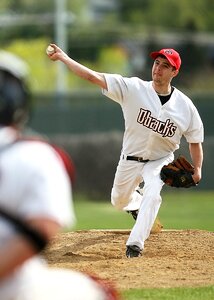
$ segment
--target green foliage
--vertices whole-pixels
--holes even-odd
[[[179,0],[131,0],[118,0],[119,9],[111,12],[111,14],[107,13],[103,16],[102,21],[98,21],[100,26],[96,26],[96,33],[100,32],[104,23],[108,23],[108,27],[110,31],[115,30],[115,25],[123,33],[124,23],[130,26],[137,24],[142,24],[144,28],[159,28],[170,31],[174,30],[207,31],[213,32],[214,28],[214,2],[209,0]],[[0,3],[1,12],[23,13],[45,13],[54,11],[56,1],[48,0],[44,1],[28,0],[9,0],[11,1],[3,0]],[[85,0],[67,0],[66,5],[67,12],[73,12],[76,16],[76,25],[88,27],[89,23],[87,19],[90,14],[89,11],[91,3]],[[21,26],[17,32],[20,37],[23,33],[23,29]],[[43,28],[43,35],[47,34],[45,26]],[[32,27],[32,35],[34,35],[35,27]]]
[[[209,0],[179,0],[181,1],[173,0],[158,0],[160,1],[152,0],[146,0],[142,1],[138,0],[132,0],[131,2],[128,0],[122,0],[122,15],[123,21],[127,21],[131,23],[142,23],[147,26],[153,27],[157,27],[171,31],[177,29],[177,30],[202,31],[212,31],[214,28],[214,22],[210,22],[214,17],[214,2]]]
[[[47,46],[50,42],[50,40],[43,38],[38,39],[34,39],[26,41],[21,39],[15,40],[8,45],[2,49],[13,53],[17,55],[24,60],[25,60],[28,65],[30,70],[29,79],[29,83],[31,88],[34,93],[37,93],[42,91],[46,93],[55,91],[56,86],[57,66],[57,62],[53,62],[48,59],[45,51]],[[80,62],[93,69],[102,70],[121,73],[126,74],[127,72],[127,55],[123,49],[116,46],[112,47],[102,48],[100,51],[98,59],[96,63],[92,63],[86,60],[81,60]],[[79,88],[83,87],[94,88],[94,86],[84,81],[76,76],[70,72],[66,72],[66,78],[68,85],[67,85],[69,90],[79,87]]]
[[[68,1],[67,0],[68,8],[76,14],[81,14],[81,10],[82,12],[87,5],[87,0],[73,0],[72,1]]]
[[[124,292],[123,293],[124,300],[178,300],[209,300],[213,299],[214,291],[214,286],[207,286],[209,287],[187,288],[179,288],[157,289],[131,289]]]
[[[98,56],[95,62],[91,62],[88,60],[77,60],[81,63],[89,68],[93,69],[97,71],[109,73],[119,73],[124,75],[128,74],[128,58],[127,53],[126,53],[124,48],[117,46],[113,46],[109,45],[111,46],[101,48],[98,53]],[[69,89],[80,87],[84,87],[93,89],[95,87],[89,83],[88,83],[77,77],[71,73],[69,73],[68,76],[68,83]]]
[[[55,80],[57,68],[56,69],[56,64],[52,63],[47,57],[45,52],[47,45],[51,42],[46,39],[35,39],[26,41],[24,40],[15,40],[10,44],[3,49],[10,52],[11,52],[17,55],[24,60],[25,60],[29,67],[30,71],[29,78],[29,84],[33,92],[46,91],[46,92],[54,90]]]
[[[41,1],[40,2],[33,0],[18,0],[20,1],[14,0],[9,0],[11,1],[5,0],[1,0],[0,8],[3,10],[14,13],[22,13],[22,14],[26,13],[30,13],[43,12],[46,10],[53,10],[53,5],[55,1],[51,0]]]
[[[110,47],[101,49],[98,60],[99,69],[101,70],[105,70],[105,72],[118,73],[118,72],[124,74],[122,75],[126,75],[128,70],[128,55],[124,48],[117,46],[114,46]]]
[[[175,36],[179,32],[185,33],[184,42],[179,46],[182,57],[182,75],[175,78],[176,86],[189,89],[213,90],[213,56],[208,47],[197,45],[191,40],[191,35],[186,37],[186,33],[213,32],[214,28],[214,1],[206,0],[134,0],[118,0],[119,8],[110,13],[105,13],[103,19],[90,18],[90,2],[86,0],[67,0],[67,12],[73,12],[76,17],[75,22],[67,26],[68,48],[68,53],[71,57],[93,69],[103,72],[119,73],[125,75],[134,75],[145,78],[151,75],[146,58],[142,72],[133,66],[133,58],[136,50],[146,57],[150,50],[163,46],[157,41],[159,32],[174,32]],[[48,42],[56,40],[54,24],[39,24],[17,25],[5,24],[3,20],[0,24],[4,28],[0,32],[0,39],[1,47],[16,52],[21,53],[21,57],[26,58],[31,70],[31,85],[34,92],[54,92],[56,86],[57,64],[49,61],[45,55],[44,51]],[[45,13],[54,13],[56,1],[49,0],[41,2],[33,0],[13,0],[9,1],[3,0],[0,2],[1,16],[8,13],[12,16],[18,14],[38,14],[38,18]],[[66,79],[68,90],[84,87],[94,89],[92,85],[68,72]],[[201,80],[206,76],[209,80]]]

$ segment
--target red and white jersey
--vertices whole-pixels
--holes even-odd
[[[72,201],[72,193],[70,180],[62,161],[54,149],[46,143],[38,141],[29,141],[15,142],[17,139],[17,132],[11,127],[5,127],[0,129],[0,207],[20,218],[25,219],[40,217],[49,218],[64,227],[72,226],[75,221],[75,218]],[[34,270],[43,265],[43,262],[38,255],[33,258],[28,260],[9,277],[4,281],[0,281],[0,299],[8,299],[5,295],[12,292],[16,293],[22,281],[23,283],[34,274]],[[16,234],[12,225],[0,217],[0,244],[2,245],[12,238]]]
[[[17,139],[16,131],[10,127],[0,128],[0,205],[7,210],[16,215],[17,214],[23,218],[32,218],[38,216],[50,217],[63,226],[71,226],[74,221],[74,218],[71,195],[71,186],[69,178],[60,157],[52,147],[46,143],[35,140],[28,140],[20,142],[15,142]],[[1,226],[0,228],[0,237],[1,235]]]
[[[125,128],[122,151],[125,155],[129,155],[143,157],[144,159],[155,160],[166,156],[179,148],[181,137],[184,136],[188,143],[198,143],[203,142],[204,136],[204,131],[202,122],[198,112],[192,101],[180,91],[175,88],[169,100],[163,106],[152,85],[152,81],[144,81],[136,77],[126,78],[116,74],[104,74],[107,85],[107,90],[102,90],[103,94],[120,104],[122,108],[125,124]]]

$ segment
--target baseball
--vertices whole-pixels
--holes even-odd
[[[46,53],[49,55],[53,54],[55,51],[55,49],[51,46],[49,45],[46,50]]]

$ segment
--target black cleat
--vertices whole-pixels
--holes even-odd
[[[127,258],[140,257],[142,255],[141,250],[138,246],[134,245],[129,245],[131,246],[127,246],[126,253]]]
[[[139,212],[139,210],[134,210],[132,211],[127,211],[127,213],[130,213],[134,219],[135,220],[136,220]]]

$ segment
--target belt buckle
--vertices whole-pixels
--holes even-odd
[[[142,157],[138,157],[138,162],[142,162],[143,160],[143,158]]]

